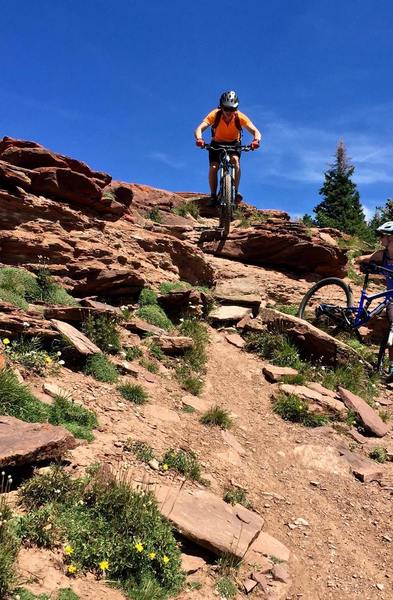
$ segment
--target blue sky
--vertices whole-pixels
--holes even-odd
[[[343,138],[356,169],[354,177],[367,213],[393,195],[393,64],[392,33],[393,5],[391,0],[286,0],[213,3],[205,0],[194,2],[143,0],[22,0],[2,6],[0,109],[0,135],[35,140],[54,150],[81,159],[97,169],[109,172],[114,178],[179,191],[207,191],[207,154],[194,146],[193,129],[215,105],[222,90],[235,89],[240,97],[240,107],[262,131],[263,141],[260,151],[244,155],[241,189],[245,200],[261,208],[277,208],[289,211],[294,216],[309,212],[319,201],[318,191],[323,182],[323,174],[333,159],[337,140]]]

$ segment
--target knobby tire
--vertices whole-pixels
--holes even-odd
[[[219,225],[223,230],[224,237],[228,235],[230,230],[230,225],[232,217],[232,179],[230,174],[224,174],[222,182],[222,196],[220,208],[220,221]]]
[[[305,313],[309,305],[311,305],[313,297],[321,288],[329,286],[333,286],[340,287],[344,291],[346,300],[346,308],[353,306],[353,297],[351,289],[342,279],[333,277],[329,277],[331,278],[326,278],[313,285],[308,291],[303,298],[299,306],[298,317],[305,320]],[[340,328],[338,326],[336,332],[337,333]]]

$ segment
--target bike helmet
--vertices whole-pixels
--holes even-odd
[[[379,235],[393,235],[393,221],[388,221],[381,225],[377,228],[376,233]]]
[[[235,91],[231,90],[233,91],[229,91],[225,92],[221,95],[219,103],[221,108],[228,108],[237,109],[239,104],[239,100],[237,95]]]

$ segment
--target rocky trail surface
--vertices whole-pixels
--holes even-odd
[[[275,600],[390,600],[393,596],[391,560],[393,553],[393,437],[390,424],[393,417],[393,392],[381,386],[378,408],[384,408],[387,425],[372,407],[343,389],[331,392],[317,385],[291,386],[281,382],[282,375],[266,361],[244,350],[244,333],[263,331],[277,322],[306,350],[312,346],[334,365],[360,359],[354,350],[293,317],[274,310],[284,305],[297,305],[309,286],[323,276],[346,276],[347,260],[338,231],[308,229],[277,210],[258,211],[246,205],[243,210],[246,221],[235,221],[226,241],[217,236],[217,218],[206,205],[206,197],[189,194],[177,194],[137,184],[112,181],[109,175],[93,171],[85,164],[50,151],[33,142],[5,138],[0,143],[0,267],[19,266],[37,275],[43,262],[58,282],[79,301],[76,307],[53,306],[39,301],[18,309],[0,292],[0,337],[39,336],[48,342],[65,334],[72,349],[72,362],[59,365],[56,375],[39,375],[26,368],[18,368],[17,375],[47,407],[59,393],[96,412],[98,422],[92,442],[75,441],[63,428],[47,424],[16,424],[12,417],[0,417],[0,466],[13,469],[17,485],[28,476],[19,466],[37,466],[61,456],[67,471],[78,477],[94,462],[111,468],[112,472],[155,494],[161,510],[179,533],[188,583],[176,600],[199,600],[220,597],[216,585],[220,574],[216,558],[223,554],[241,558],[240,569],[230,571],[237,585],[237,596]],[[149,335],[170,356],[183,353],[190,339],[169,335],[136,316],[140,290],[182,280],[193,286],[208,286],[216,304],[208,317],[207,363],[202,392],[197,397],[184,390],[175,376],[173,364],[149,356]],[[121,324],[121,344],[139,347],[143,356],[154,362],[154,372],[138,360],[124,361],[124,357],[111,356],[120,371],[120,383],[138,382],[148,395],[148,403],[139,406],[124,399],[113,384],[101,383],[77,367],[98,348],[81,331],[81,321],[91,316],[116,315],[125,303],[130,314]],[[94,576],[66,577],[62,551],[22,547],[18,557],[18,575],[24,586],[36,594],[55,596],[57,589],[70,586],[82,600],[119,600],[126,597]],[[346,424],[308,428],[282,419],[273,411],[273,401],[285,385],[318,413],[322,408],[345,418],[352,410],[368,434],[362,435]],[[149,444],[158,458],[171,448],[193,451],[202,467],[204,483],[189,481],[155,459],[144,463],[130,451],[134,441]],[[176,318],[185,307],[198,317],[207,312],[206,288],[160,296],[163,307]],[[229,430],[202,424],[199,417],[216,404],[230,414],[234,425]],[[223,502],[224,493],[229,489],[246,490],[250,508]],[[382,437],[388,461],[380,464],[367,458]],[[199,206],[199,218],[179,209],[185,205]],[[5,494],[18,512],[15,490]],[[0,351],[0,369],[7,358]]]

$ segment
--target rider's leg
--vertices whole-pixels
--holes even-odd
[[[389,367],[388,371],[389,375],[393,375],[393,348],[392,339],[391,341],[392,334],[390,334],[388,340],[388,347],[389,363]],[[393,332],[393,302],[391,302],[387,305],[386,312],[388,318],[390,332]]]
[[[212,197],[215,198],[217,193],[217,179],[218,163],[212,163],[210,164],[209,173],[209,183],[211,194]]]

